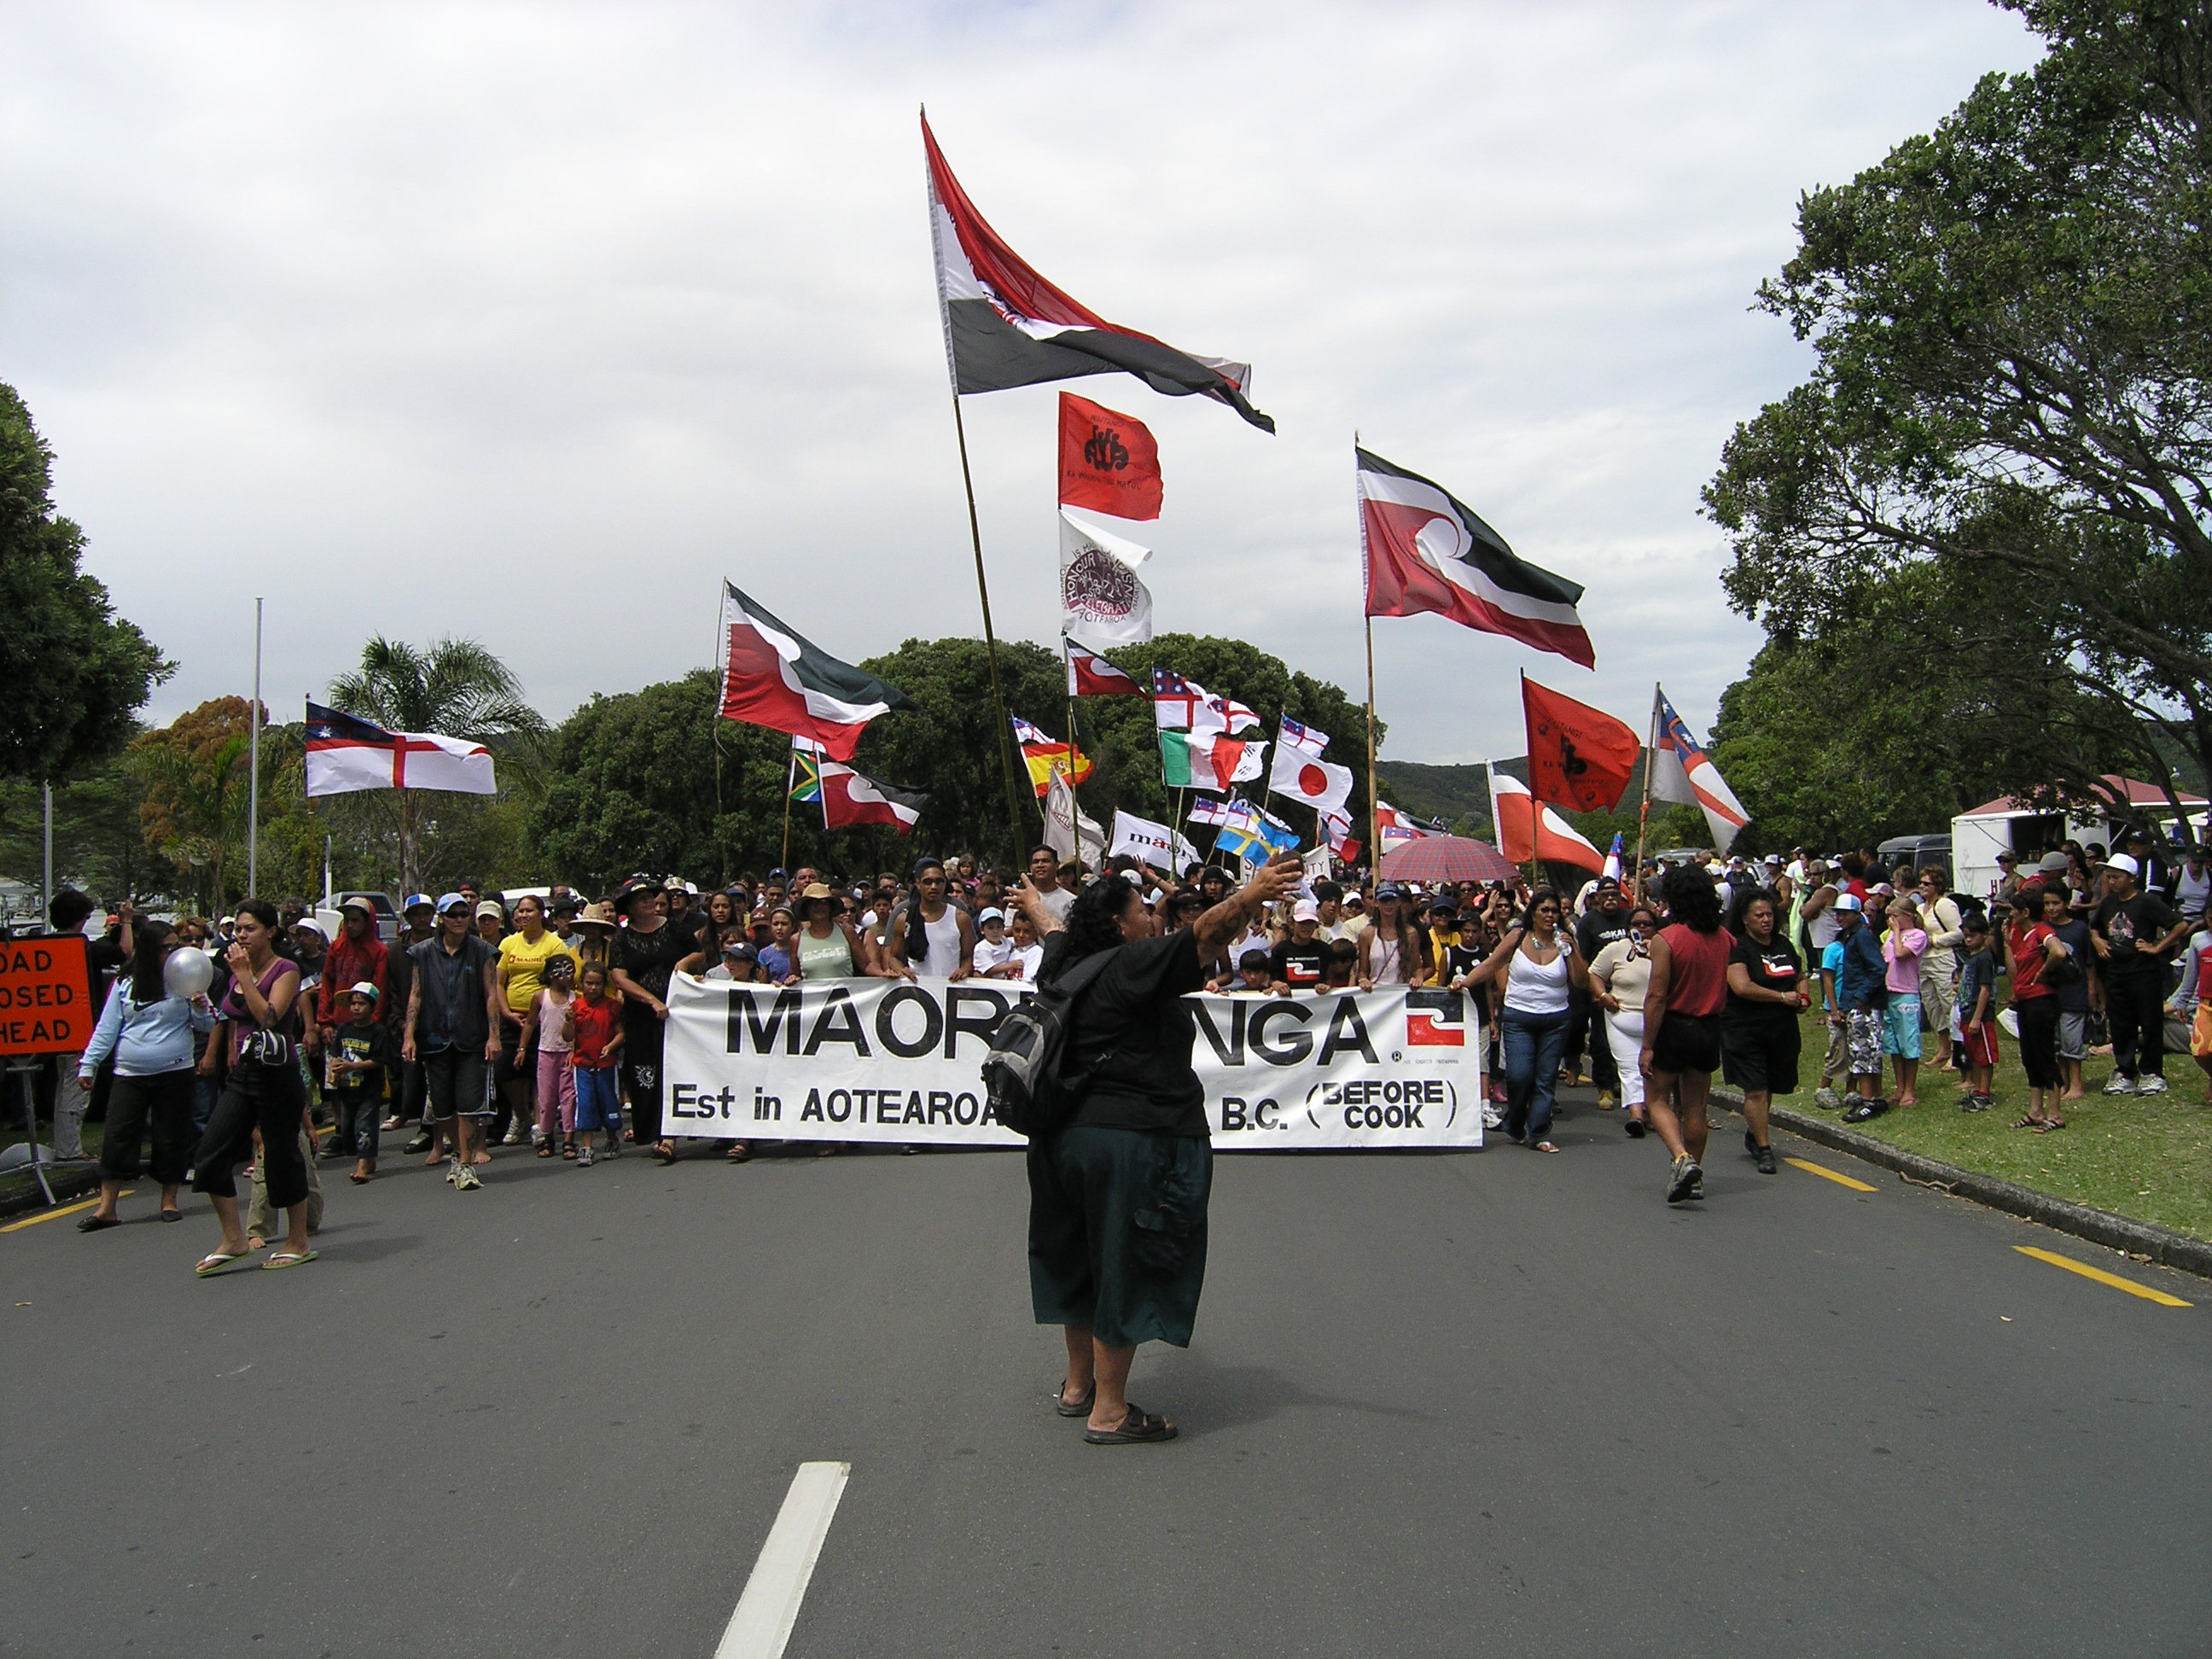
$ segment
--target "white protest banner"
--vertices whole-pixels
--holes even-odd
[[[979,1073],[992,1030],[1024,993],[1017,987],[981,981],[822,980],[789,987],[694,981],[679,974],[671,982],[665,1065],[665,1133],[678,1137],[1017,1146],[1026,1144],[992,1119]],[[1481,1146],[1481,1035],[1476,1007],[1462,992],[1401,988],[1294,997],[1189,996],[1197,1035],[1192,1052],[1218,1150]]]
[[[1127,854],[1158,870],[1176,874],[1200,861],[1194,848],[1186,837],[1164,825],[1116,809],[1112,838],[1107,850],[1109,858]]]

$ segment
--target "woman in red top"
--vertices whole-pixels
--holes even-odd
[[[1661,885],[1672,923],[1650,941],[1652,968],[1645,1000],[1645,1028],[1638,1066],[1647,1078],[1646,1104],[1650,1123],[1674,1158],[1666,1195],[1669,1204],[1703,1196],[1701,1161],[1707,1139],[1706,1110],[1711,1073],[1720,1061],[1719,1016],[1726,998],[1728,967],[1733,940],[1721,927],[1721,906],[1713,879],[1704,867],[1691,864],[1668,871]]]
[[[2012,1006],[2017,1024],[2022,1060],[2031,1094],[2027,1114],[2012,1126],[2045,1131],[2064,1127],[2064,1119],[2058,1115],[2058,1096],[2062,1085],[2057,1049],[2059,1009],[2055,988],[2045,980],[2053,961],[2071,957],[2069,950],[2051,927],[2039,921],[2027,921],[2028,906],[2015,906],[2005,934],[2012,981]]]

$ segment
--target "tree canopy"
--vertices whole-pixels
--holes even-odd
[[[528,817],[532,842],[561,878],[598,889],[637,870],[714,878],[765,871],[782,860],[790,744],[782,733],[715,719],[715,677],[704,670],[633,693],[596,696],[552,732],[547,751],[547,787]],[[899,866],[921,853],[970,853],[1004,863],[1017,852],[1007,822],[988,664],[980,639],[912,640],[860,665],[909,695],[921,708],[872,721],[854,756],[856,769],[889,785],[925,792],[930,798],[911,836],[873,828],[823,832],[817,808],[799,805],[790,812],[789,859],[851,872]],[[1170,635],[1110,655],[1146,686],[1155,661],[1252,706],[1270,723],[1284,710],[1338,738],[1331,755],[1361,772],[1364,712],[1339,688],[1300,673],[1238,640]],[[1098,769],[1079,793],[1082,810],[1104,824],[1116,806],[1158,820],[1170,817],[1149,697],[1079,699],[1078,745]],[[1058,653],[1030,642],[1001,642],[1000,670],[1009,710],[1060,738],[1066,725],[1065,677]],[[1042,813],[1025,778],[1020,780],[1023,843],[1042,836]],[[1310,838],[1310,816],[1299,809],[1294,826]]]
[[[80,568],[86,538],[77,524],[57,514],[51,495],[52,455],[16,391],[0,383],[0,674],[11,689],[11,714],[0,731],[0,776],[58,780],[118,750],[135,733],[134,714],[173,667],[135,624],[116,617],[106,586]]]
[[[1887,716],[1940,722],[1887,735],[1915,752],[1910,788],[1855,792],[1866,823],[1984,789],[1936,758],[1951,788],[1922,774],[1934,747],[1961,739],[1942,720],[1969,696],[1954,665],[1969,662],[1990,676],[1979,731],[2003,722],[1999,785],[2081,793],[2099,769],[2159,769],[2178,744],[2203,768],[2212,757],[2212,66],[2201,4],[2007,0],[2051,46],[2032,73],[1988,76],[1933,133],[1909,139],[1849,185],[1812,191],[1799,204],[1800,250],[1757,298],[1816,351],[1812,377],[1735,430],[1704,501],[1735,544],[1726,585],[1732,605],[1764,624],[1774,642],[1723,716],[1739,767],[1778,755],[1791,739],[1759,726],[1770,694],[1788,680],[1818,701],[1790,706],[1824,726],[1840,718],[1871,743],[1879,734],[1815,670],[1847,659],[1926,682],[1873,688]],[[1903,632],[1869,634],[1876,616],[1900,618]],[[1923,586],[1895,585],[1921,567],[1933,573]],[[1738,779],[1747,801],[1765,785]],[[1935,608],[1901,611],[1901,595]]]

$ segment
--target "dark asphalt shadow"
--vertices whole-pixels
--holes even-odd
[[[1158,1368],[1158,1392],[1173,1396],[1173,1407],[1162,1406],[1188,1438],[1262,1423],[1293,1408],[1310,1407],[1351,1411],[1381,1419],[1428,1420],[1431,1414],[1419,1409],[1305,1389],[1282,1371],[1261,1365],[1212,1364],[1194,1353],[1171,1367],[1163,1364]],[[1132,1394],[1143,1393],[1142,1377],[1132,1384]]]
[[[358,1264],[373,1263],[405,1254],[427,1243],[427,1235],[419,1233],[388,1234],[331,1243],[324,1242],[329,1230],[315,1241],[319,1260]]]

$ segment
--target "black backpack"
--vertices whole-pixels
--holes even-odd
[[[1089,1091],[1088,1073],[1072,1073],[1068,1065],[1075,1003],[1118,951],[1115,946],[1092,954],[1006,1013],[997,1027],[981,1073],[994,1115],[1002,1126],[1026,1138],[1036,1139],[1058,1131],[1070,1121]]]

